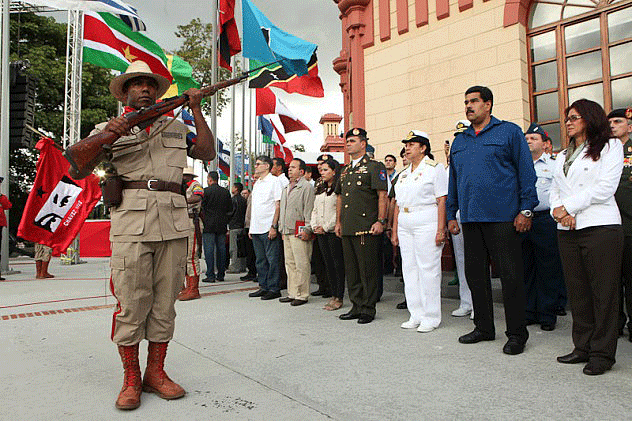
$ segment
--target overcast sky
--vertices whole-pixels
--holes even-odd
[[[291,134],[286,137],[290,143],[303,143],[308,150],[317,150],[322,142],[322,128],[318,122],[323,114],[331,112],[343,115],[342,95],[339,86],[339,77],[332,68],[332,61],[339,55],[341,46],[341,29],[337,5],[331,0],[253,0],[254,4],[277,26],[294,35],[318,45],[319,74],[323,82],[325,93],[325,98],[313,98],[295,94],[288,94],[278,89],[274,90],[292,112],[311,128],[311,133],[305,131]],[[137,9],[147,26],[147,35],[167,50],[176,50],[180,45],[180,41],[175,35],[177,25],[185,25],[195,18],[200,18],[202,22],[211,22],[210,1],[202,0],[124,0]],[[225,111],[222,119],[218,121],[218,134],[220,138],[228,138],[230,131],[229,112]],[[241,34],[241,0],[236,0],[238,26]],[[241,133],[241,124],[239,120],[237,131]],[[241,97],[237,97],[237,104],[241,104]]]

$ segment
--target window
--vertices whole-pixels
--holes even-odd
[[[574,101],[581,98],[591,99],[601,104],[607,112],[615,108],[632,106],[632,0],[535,0],[532,4],[528,34],[531,104],[531,119],[539,123],[549,134],[553,140],[554,147],[557,151],[566,145],[566,137],[562,119],[564,109]]]

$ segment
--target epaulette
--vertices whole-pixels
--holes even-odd
[[[438,164],[437,161],[434,160],[429,158],[426,162],[428,165],[435,167]]]

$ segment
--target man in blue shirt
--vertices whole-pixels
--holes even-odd
[[[450,176],[447,209],[448,228],[454,236],[460,232],[456,219],[456,211],[460,210],[464,238],[466,278],[472,293],[475,329],[470,333],[460,337],[459,342],[469,344],[495,339],[491,283],[489,279],[489,263],[491,259],[499,273],[502,285],[508,341],[503,348],[504,353],[514,355],[522,353],[528,337],[525,314],[525,293],[521,243],[519,234],[530,229],[534,210],[538,203],[535,185],[536,177],[532,159],[522,131],[516,124],[499,120],[492,116],[493,94],[487,87],[475,86],[468,89],[465,94],[465,105],[466,117],[471,123],[470,127],[455,137],[450,154]]]
[[[554,330],[556,322],[559,297],[565,294],[563,274],[557,239],[557,224],[550,214],[550,206],[549,195],[556,163],[556,159],[544,151],[548,135],[537,123],[532,123],[526,132],[525,137],[532,156],[537,178],[536,186],[539,203],[534,209],[531,229],[526,233],[522,234],[523,240],[522,244],[526,295],[526,315],[527,325],[539,323],[543,331],[550,331]]]

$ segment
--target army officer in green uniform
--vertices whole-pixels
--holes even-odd
[[[623,268],[623,275],[620,302],[619,330],[621,335],[627,321],[629,338],[632,342],[632,140],[629,136],[632,132],[632,108],[624,109],[614,109],[608,116],[613,135],[622,141],[624,153],[624,164],[620,181],[615,197],[621,216],[624,235]]]
[[[386,169],[382,163],[370,159],[366,154],[367,140],[367,132],[360,128],[354,128],[345,133],[346,149],[352,160],[342,171],[339,183],[336,189],[337,198],[337,222],[335,228],[336,235],[342,238],[345,271],[352,308],[349,312],[338,316],[343,320],[356,320],[360,324],[370,323],[375,318],[375,306],[378,299],[378,287],[381,275],[379,247],[386,221],[387,209],[387,192]]]

